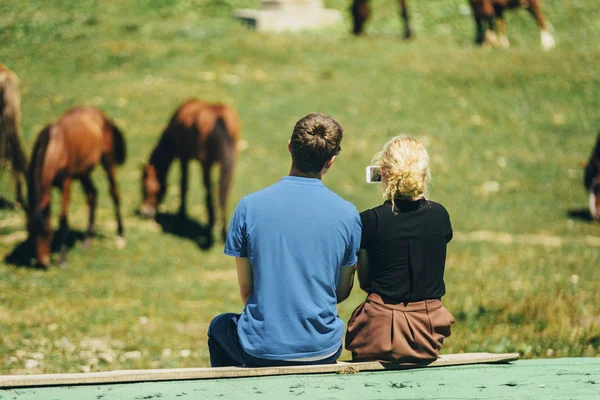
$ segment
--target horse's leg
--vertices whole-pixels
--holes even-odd
[[[25,182],[24,174],[20,173],[17,173],[16,180],[16,186],[17,200],[24,209],[27,207],[25,202],[24,193],[24,186],[26,186],[22,183]]]
[[[510,47],[510,43],[507,36],[506,31],[506,26],[504,18],[504,10],[505,12],[504,6],[498,4],[494,4],[494,9],[497,25],[499,35],[499,39],[498,39],[500,46],[506,48]]]
[[[495,12],[492,0],[483,0],[481,6],[481,10],[482,18],[488,22],[489,27],[485,34],[483,44],[488,45],[495,48],[498,44],[498,37],[496,33],[496,29]]]
[[[180,192],[181,197],[181,201],[179,211],[179,215],[181,218],[185,218],[187,213],[187,203],[188,179],[188,172],[189,160],[185,158],[180,158],[181,166],[181,179],[180,186],[181,194]]]
[[[126,243],[124,237],[123,238],[124,230],[121,216],[120,205],[120,199],[119,192],[115,177],[115,167],[103,158],[102,163],[104,169],[105,169],[109,181],[111,198],[112,198],[114,205],[116,221],[117,221],[117,232],[116,245],[118,249],[124,248]]]
[[[547,29],[546,25],[541,12],[541,8],[539,0],[530,0],[528,10],[535,19],[540,30],[541,44],[542,48],[547,51],[555,47],[556,43],[555,40],[551,34]]]
[[[92,238],[95,234],[95,215],[97,199],[97,191],[89,175],[81,180],[82,185],[87,198],[88,205],[89,209],[89,213],[88,228],[84,242],[84,247],[88,247],[91,242]]]
[[[474,16],[476,27],[476,34],[475,43],[479,45],[483,45],[485,38],[485,34],[482,19],[480,15],[474,14]]]
[[[475,43],[479,45],[483,45],[485,41],[486,37],[484,26],[484,24],[488,19],[484,14],[484,10],[485,0],[483,1],[470,0],[469,2],[471,6],[475,23],[476,31],[475,39]]]
[[[60,218],[59,226],[60,248],[60,267],[66,267],[67,244],[66,244],[68,232],[68,214],[72,182],[72,178],[68,177],[63,180],[62,185],[62,198]]]
[[[409,22],[409,15],[407,5],[407,0],[399,0],[399,4],[401,9],[401,15],[403,19],[404,23],[404,37],[405,39],[409,39],[412,35]]]
[[[353,32],[355,35],[359,35],[363,33],[364,26],[369,16],[370,12],[370,8],[367,0],[353,0],[353,3],[351,7],[351,11],[353,18]]]

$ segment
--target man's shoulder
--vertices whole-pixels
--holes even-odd
[[[262,189],[243,196],[239,203],[243,202],[245,205],[249,205],[253,203],[260,202],[264,201],[264,200],[272,195],[271,191],[272,192],[278,184],[278,182],[273,184],[266,187]]]
[[[330,189],[326,187],[324,188],[327,190],[328,198],[329,203],[344,212],[349,212],[347,213],[356,214],[358,217],[358,212],[355,205],[349,201],[345,199]]]

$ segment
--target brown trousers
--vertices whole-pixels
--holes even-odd
[[[372,292],[364,302],[355,309],[348,324],[345,343],[346,349],[352,352],[353,361],[392,361],[396,363],[411,365],[431,362],[437,359],[444,340],[451,334],[451,326],[455,321],[452,315],[442,304],[441,300],[427,300],[409,303],[405,306],[401,304],[384,304],[380,296]]]

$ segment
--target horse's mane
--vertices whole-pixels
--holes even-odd
[[[112,132],[113,136],[113,147],[114,145],[113,152],[115,157],[115,161],[116,161],[118,165],[123,165],[126,159],[126,143],[122,132],[111,120],[106,120],[106,123]]]
[[[152,151],[149,163],[156,167],[158,173],[164,173],[175,157],[175,151],[176,151],[174,138],[172,134],[172,129],[178,129],[174,126],[177,122],[175,116],[170,121],[168,125],[163,132],[157,144]]]
[[[33,149],[30,163],[27,175],[28,197],[28,203],[30,211],[30,216],[33,216],[36,212],[39,205],[41,175],[47,148],[50,141],[50,135],[51,125],[49,124],[44,127],[37,137]]]

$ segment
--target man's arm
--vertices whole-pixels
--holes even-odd
[[[337,303],[340,303],[347,299],[349,296],[353,287],[355,271],[356,271],[356,265],[352,266],[341,267],[340,272],[338,284],[336,288]]]
[[[248,258],[242,257],[236,257],[236,264],[238,280],[240,294],[244,307],[247,303],[249,298],[253,291],[253,276],[252,267]]]

